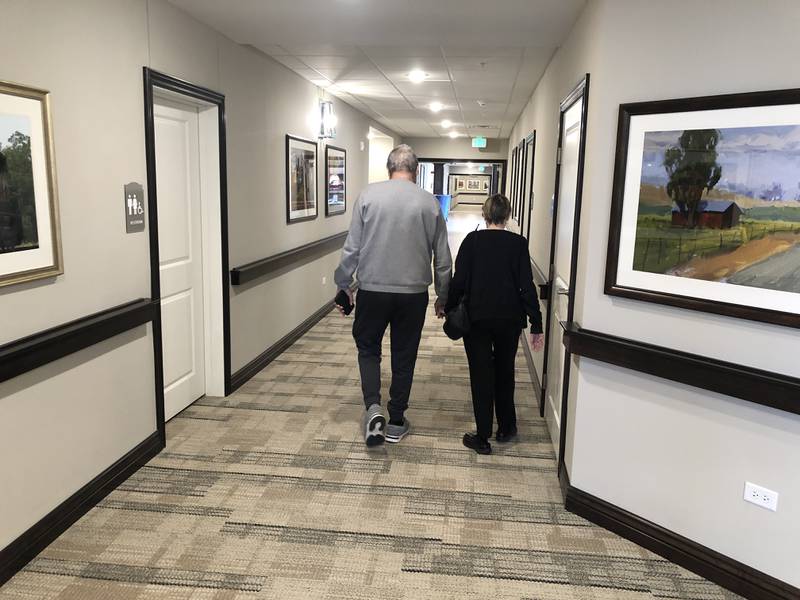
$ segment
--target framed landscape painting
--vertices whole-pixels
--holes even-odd
[[[14,84],[0,82],[0,287],[38,279],[53,277],[63,273],[54,159],[48,92]]]
[[[346,150],[332,146],[326,146],[325,153],[326,175],[326,216],[332,216],[346,213]]]
[[[316,173],[317,159],[317,145],[315,141],[308,140],[286,134],[286,182],[287,224],[315,219],[318,213],[317,206],[317,177]]]
[[[777,91],[627,104],[620,107],[619,122],[605,290],[607,294],[800,328],[800,90]]]

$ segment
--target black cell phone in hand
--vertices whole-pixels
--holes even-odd
[[[343,290],[339,290],[334,300],[334,301],[342,310],[345,315],[349,315],[353,311],[353,306],[347,293]]]

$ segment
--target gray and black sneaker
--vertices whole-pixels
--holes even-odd
[[[365,442],[368,447],[373,447],[383,444],[385,440],[386,420],[380,404],[373,404],[365,411],[364,422],[364,428]]]
[[[386,430],[386,441],[392,443],[398,443],[410,432],[410,421],[406,418],[404,418],[403,425],[398,425],[388,424]]]

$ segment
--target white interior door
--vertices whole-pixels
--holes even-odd
[[[165,404],[165,419],[170,419],[205,393],[205,371],[201,197],[200,192],[198,109],[158,100],[154,108],[159,253],[161,289],[161,306]]]
[[[560,431],[560,422],[565,350],[563,344],[563,331],[559,323],[568,319],[569,305],[569,283],[571,279],[571,266],[578,170],[583,98],[581,98],[564,113],[561,134],[562,144],[559,182],[555,253],[553,259],[554,271],[552,280],[554,288],[551,325],[547,338],[548,350],[547,385],[546,389],[547,403],[547,418],[552,440],[558,446]]]

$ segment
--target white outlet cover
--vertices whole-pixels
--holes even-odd
[[[324,286],[327,282],[327,278],[328,277],[324,276],[322,278],[322,283]]]
[[[778,500],[779,494],[776,492],[749,482],[745,482],[744,500],[774,512],[777,511]]]

